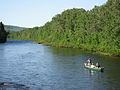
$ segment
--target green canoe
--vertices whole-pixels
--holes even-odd
[[[96,68],[95,66],[94,68],[84,65],[85,68],[96,71],[101,71],[101,73],[104,69],[104,67]]]

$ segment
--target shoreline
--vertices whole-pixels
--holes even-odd
[[[59,46],[52,44],[51,44],[42,40],[43,41],[32,40],[30,41],[34,41],[38,44],[42,44],[46,46],[49,46],[61,48],[74,48],[82,50],[87,51],[91,53],[96,54],[107,56],[120,57],[120,55],[110,54],[111,53],[106,53],[99,51],[95,51],[84,48],[77,47],[67,46],[62,45],[64,46],[60,45],[57,45]],[[23,40],[23,39],[12,39],[15,40]],[[7,40],[12,40],[10,38]],[[25,40],[27,39],[24,39],[24,41]]]
[[[90,53],[97,54],[101,55],[108,56],[120,57],[120,55],[110,54],[111,53],[106,53],[99,51],[93,51],[88,49],[82,48],[77,48],[79,49],[90,52]],[[74,47],[64,46],[59,46],[53,45],[47,42],[47,43],[43,41],[41,42],[34,41],[37,42],[39,44],[43,44],[43,45],[55,47],[62,48],[76,48],[78,47]]]

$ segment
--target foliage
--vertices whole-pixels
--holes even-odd
[[[10,35],[10,38],[21,39],[34,40],[38,42],[38,43],[42,43],[48,45],[56,46],[61,47],[69,47],[80,48],[93,51],[106,53],[107,54],[116,55],[120,55],[120,0],[107,0],[109,1],[105,4],[101,6],[95,6],[92,10],[88,11],[87,11],[83,9],[77,9],[75,8],[64,11],[62,14],[59,14],[54,17],[53,17],[51,22],[47,22],[44,26],[40,27],[35,27],[31,29],[27,29],[22,31],[14,32],[13,31]]]
[[[9,34],[5,31],[4,26],[1,21],[0,23],[0,43],[2,43],[6,42],[7,34]]]

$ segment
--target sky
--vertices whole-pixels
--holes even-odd
[[[108,1],[106,0],[0,0],[0,23],[1,21],[6,25],[12,25],[24,27],[32,27],[41,26],[45,24],[46,22],[51,21],[52,17],[53,17],[58,14],[60,14],[64,11],[68,9],[77,8],[84,8],[86,10],[91,10],[95,5],[98,6],[105,4]]]

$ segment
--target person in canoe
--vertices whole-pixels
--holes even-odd
[[[100,64],[98,63],[96,63],[96,67],[99,68],[100,68]]]
[[[91,64],[91,60],[90,57],[87,61],[86,65],[89,66],[91,66],[92,62]]]
[[[90,57],[85,64],[84,62],[85,67],[86,66],[90,66],[89,67],[92,65]]]
[[[93,62],[90,67],[93,68],[97,67],[94,65],[93,66]]]

